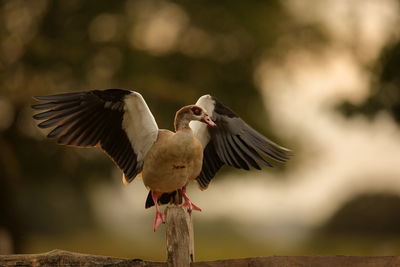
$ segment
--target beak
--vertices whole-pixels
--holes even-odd
[[[211,120],[211,118],[207,115],[205,116],[201,119],[202,122],[207,124],[209,126],[214,127],[218,126]]]

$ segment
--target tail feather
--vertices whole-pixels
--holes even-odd
[[[159,205],[167,204],[171,203],[180,204],[182,203],[182,194],[180,189],[177,190],[170,193],[164,193],[159,197],[158,202]],[[151,191],[149,191],[146,201],[145,206],[146,209],[151,207],[155,204],[152,198]]]

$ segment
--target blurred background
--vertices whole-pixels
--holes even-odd
[[[143,209],[147,191],[139,178],[127,187],[121,183],[121,173],[101,150],[64,147],[47,140],[32,120],[32,96],[94,89],[121,88],[136,90],[144,96],[160,127],[171,129],[174,115],[181,106],[193,103],[203,94],[212,93],[242,116],[249,124],[278,143],[293,150],[295,155],[285,167],[276,163],[274,168],[248,172],[225,167],[212,182],[208,190],[201,192],[194,184],[189,188],[190,198],[204,210],[194,214],[196,260],[276,255],[392,255],[400,252],[400,0],[358,0],[185,1],[149,0],[102,1],[1,0],[0,5],[0,254],[45,252],[56,248],[80,252],[152,260],[166,260],[164,226],[152,233],[153,209]]]

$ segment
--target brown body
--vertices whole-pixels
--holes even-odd
[[[192,131],[189,127],[184,127],[175,133],[168,130],[160,130],[158,136],[157,140],[147,154],[144,161],[142,176],[145,186],[154,192],[159,193],[167,193],[172,192],[185,186],[190,180],[194,180],[199,174],[202,168],[203,154],[203,148],[201,143],[194,135]]]

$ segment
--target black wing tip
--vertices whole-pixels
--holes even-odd
[[[48,121],[43,121],[45,122],[40,122],[42,123],[37,124],[37,128],[38,127],[42,129],[45,129],[50,127],[52,126],[49,126],[45,123]]]
[[[39,110],[40,109],[40,105],[39,107],[40,104],[33,104],[35,105],[31,105],[30,107],[35,110]]]
[[[41,96],[33,96],[33,99],[40,101],[46,101],[59,100],[63,100],[72,98],[86,94],[89,91],[81,91],[77,92],[70,92],[66,93],[56,94]]]
[[[40,120],[40,114],[42,113],[38,113],[33,115],[32,114],[32,118],[36,120]]]
[[[196,179],[198,185],[201,191],[203,191],[207,189],[208,189],[210,182],[213,177],[209,178],[210,179],[205,179],[200,176],[199,175]],[[207,181],[204,181],[205,180]]]
[[[260,152],[268,158],[273,160],[276,162],[281,163],[283,164],[288,162],[294,155],[293,153],[288,153],[288,151],[286,150],[284,151],[279,151],[279,153],[276,153],[276,151],[272,154],[261,151]],[[273,167],[273,165],[271,163],[269,167]]]
[[[52,95],[38,96],[32,96],[33,99],[37,101],[45,101],[54,100],[54,97],[57,97],[63,94],[54,94],[56,95]]]
[[[32,96],[33,99],[39,101],[46,101],[63,100],[67,99],[72,98],[90,93],[94,93],[94,94],[103,96],[104,95],[124,96],[133,93],[134,91],[129,90],[125,89],[112,88],[108,89],[100,89],[102,90],[95,89],[97,90],[81,91],[64,93],[56,94],[41,96]]]
[[[46,137],[47,138],[52,139],[57,137],[58,136],[51,132],[47,134]]]
[[[286,162],[292,158],[296,154],[293,151],[293,150],[288,149],[284,147],[277,145],[276,148],[278,150],[279,154],[279,159],[274,159],[277,161],[285,163]]]
[[[295,156],[295,154],[293,150],[282,147],[280,148],[282,149],[284,154],[288,157],[288,159],[291,157]]]
[[[136,175],[130,175],[128,176],[124,174],[123,177],[123,182],[124,184],[128,184],[132,182],[135,178]]]
[[[287,153],[289,154],[293,152],[293,150],[287,148],[279,145],[271,141],[270,141],[275,147],[283,153]]]

